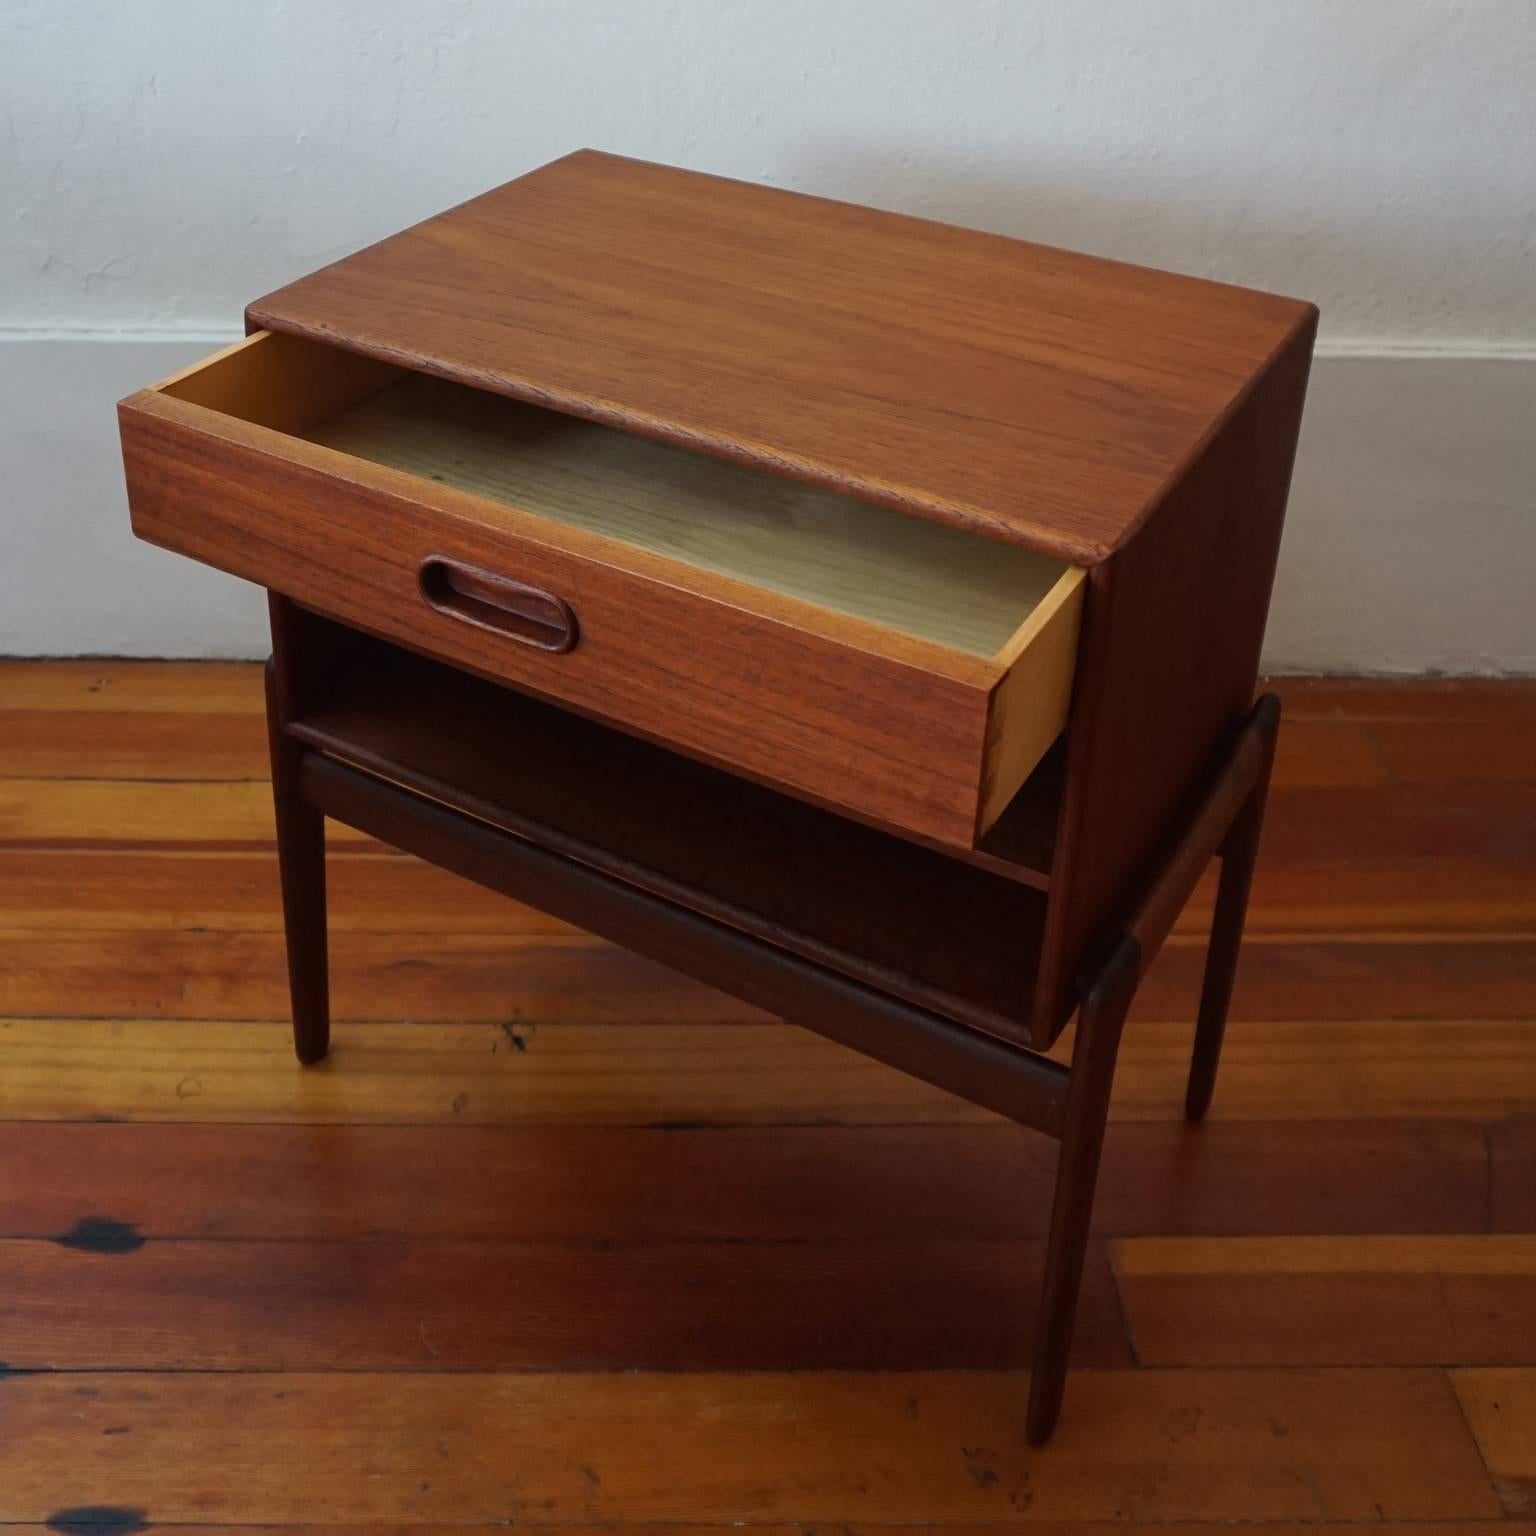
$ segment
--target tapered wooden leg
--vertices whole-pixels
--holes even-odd
[[[330,1044],[324,837],[324,815],[301,799],[298,787],[298,766],[302,748],[283,733],[284,704],[275,659],[268,662],[266,672],[268,724],[278,852],[295,1050],[299,1060],[306,1065],[323,1060]]]
[[[1081,1006],[1074,1048],[1033,1357],[1027,1424],[1029,1441],[1044,1444],[1055,1427],[1062,1402],[1116,1058],[1126,1015],[1139,977],[1140,950],[1134,938],[1123,938]]]
[[[1185,1105],[1186,1118],[1196,1121],[1205,1115],[1212,1098],[1245,925],[1247,907],[1262,829],[1279,721],[1279,703],[1275,695],[1266,695],[1255,708],[1255,722],[1264,733],[1266,753],[1262,771],[1222,844],[1218,892],[1214,910]]]

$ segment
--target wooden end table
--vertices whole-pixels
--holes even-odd
[[[1186,1107],[1196,1119],[1210,1103],[1278,726],[1277,702],[1253,694],[1316,321],[1310,304],[593,152],[579,152],[301,279],[249,307],[247,340],[123,402],[119,415],[133,522],[139,536],[264,585],[272,593],[269,722],[295,1039],[301,1062],[325,1056],[329,1031],[323,819],[328,815],[1061,1140],[1026,1427],[1043,1442],[1059,1413],[1117,1048],[1135,988],[1212,856],[1222,867]],[[1044,1056],[1076,1013],[1070,1068]]]

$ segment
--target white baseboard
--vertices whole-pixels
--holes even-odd
[[[1483,356],[1435,352],[1347,356],[1330,351],[1314,364],[1266,646],[1266,665],[1278,671],[1536,673],[1536,357],[1512,352]]]
[[[1266,649],[1266,665],[1278,671],[1536,673],[1536,356],[1526,351],[1375,347],[1368,354],[1333,343],[1316,361]],[[0,655],[258,657],[267,651],[263,597],[250,586],[136,542],[129,533],[116,440],[114,401],[232,337],[231,335],[56,332],[0,335]]]

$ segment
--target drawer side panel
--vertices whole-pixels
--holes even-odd
[[[991,829],[1066,725],[1078,644],[1085,578],[1082,570],[1073,570],[1058,583],[1029,621],[1027,640],[991,697],[986,756],[982,772],[978,821],[978,840]]]

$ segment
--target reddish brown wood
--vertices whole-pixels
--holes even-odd
[[[75,1370],[622,1371],[1019,1369],[1027,1365],[1041,1243],[964,1242],[910,1232],[875,1242],[787,1240],[623,1243],[606,1234],[584,1243],[406,1240],[261,1242],[149,1240],[131,1253],[90,1250],[134,1240],[98,1222],[64,1235],[70,1243],[0,1240],[8,1303],[0,1312],[0,1356],[12,1370],[45,1368],[64,1355]],[[1103,1246],[1095,1244],[1085,1276],[1079,1358],[1089,1368],[1124,1368],[1132,1363]],[[501,1188],[502,1203],[515,1205],[515,1189]]]
[[[309,704],[290,725],[297,737],[590,866],[951,1018],[1021,1041],[1046,905],[1038,890],[797,801],[306,613]]]
[[[579,637],[579,624],[567,601],[552,593],[453,561],[427,557],[418,570],[418,582],[424,598],[439,611],[550,653],[561,654],[573,648]]]
[[[1494,1231],[1515,1232],[1536,1230],[1536,1111],[1514,1116],[1489,1128],[1491,1226]]]
[[[1056,1143],[998,1119],[991,1123],[650,1128],[549,1125],[527,1127],[0,1122],[0,1237],[54,1237],[91,1218],[109,1218],[148,1239],[401,1240],[597,1243],[885,1242],[912,1237],[966,1243],[1039,1239],[1047,1232],[1057,1157]],[[1119,1123],[1106,1141],[1092,1224],[1097,1236],[1240,1236],[1375,1233],[1468,1234],[1536,1229],[1536,1116],[1500,1122],[1356,1119],[1295,1125],[1215,1120],[1193,1137],[1183,1122]],[[528,1052],[542,1049],[537,1028],[508,1025]]]
[[[1234,413],[1123,551],[1092,571],[1069,725],[1066,783],[1052,874],[1053,891],[1033,1020],[1035,1042],[1044,1049],[1059,1033],[1091,977],[1091,957],[1106,950],[1135,897],[1150,883],[1153,862],[1210,772],[1211,763],[1251,708],[1312,346],[1315,311],[1300,321]]]
[[[328,1051],[330,1021],[326,899],[324,817],[301,792],[299,772],[303,752],[284,728],[297,702],[295,639],[289,621],[289,604],[273,595],[270,608],[274,653],[267,666],[266,681],[274,807],[295,1052],[303,1064],[321,1061]]]
[[[120,406],[121,437],[136,535],[277,590],[333,617],[605,720],[697,757],[883,824],[968,849],[974,839],[990,690],[997,671],[987,662],[798,603],[783,608],[752,588],[489,503],[451,487],[366,463],[160,393],[145,391]],[[568,601],[579,623],[580,643],[561,655],[537,649],[433,606],[420,591],[419,568],[429,558],[497,572]]]
[[[307,753],[301,763],[300,780],[305,799],[326,813],[442,866],[549,912],[916,1076],[1031,1126],[1058,1135],[1066,1096],[1066,1070],[1055,1062],[842,977],[831,970],[579,862],[316,753]]]
[[[253,304],[248,320],[276,331],[121,408],[135,526],[143,536],[277,587],[271,723],[297,1040],[306,1060],[324,1048],[322,812],[1061,1139],[1028,1419],[1031,1439],[1048,1437],[1060,1408],[1117,1051],[1135,987],[1218,848],[1226,851],[1189,1095],[1192,1110],[1207,1102],[1235,965],[1274,738],[1272,702],[1249,716],[1316,316],[1309,305],[587,152],[571,156]],[[990,659],[657,555],[303,440],[302,434],[404,366],[825,486],[1092,568],[1078,648],[1079,572],[1057,581],[1058,604]],[[1066,736],[976,849],[977,830],[1057,729],[1068,676],[1075,678]],[[1082,1003],[1071,1071],[1041,1056]],[[567,714],[494,685],[557,701]]]
[[[723,910],[676,881],[670,869],[695,840],[670,833],[646,849],[646,860],[617,863],[602,840],[585,843],[484,792],[504,793],[461,747],[442,780],[390,755],[418,759],[432,736],[412,714],[409,696],[483,686],[440,679],[431,664],[373,656],[370,666],[343,640],[334,673],[316,661],[303,709],[290,728],[335,756],[306,752],[297,766],[300,790],[309,804],[346,823],[640,952],[948,1090],[1062,1138],[1037,1333],[1027,1428],[1036,1444],[1050,1437],[1060,1411],[1116,1058],[1127,1011],[1151,949],[1162,943],[1205,864],[1245,814],[1255,822],[1253,788],[1269,771],[1278,711],[1272,697],[1261,702],[1183,824],[1083,1004],[1070,1074],[1054,1063],[871,988],[781,946],[809,947],[793,930],[764,931],[742,910]],[[660,764],[651,810],[686,801]],[[484,698],[469,715],[493,745],[496,699]],[[379,718],[408,721],[404,745],[380,747]],[[368,701],[368,676],[384,679],[388,698]],[[533,786],[561,777],[534,759]],[[315,637],[332,627],[310,614],[299,619]],[[578,778],[576,792],[583,806],[604,798],[586,793]],[[1233,957],[1218,948],[1212,960],[1219,970]],[[645,818],[632,807],[620,817],[624,825]],[[516,731],[526,756],[535,733]],[[481,781],[479,795],[461,782],[466,776]],[[334,704],[337,697],[352,701],[352,714]],[[1000,891],[1029,894],[1002,882]],[[341,760],[365,762],[368,773]]]
[[[1117,1053],[1128,1007],[1143,962],[1137,941],[1128,935],[1122,938],[1084,1000],[1075,1040],[1035,1342],[1026,1428],[1031,1443],[1044,1444],[1055,1428],[1063,1398]]]
[[[1262,830],[1266,799],[1276,749],[1280,710],[1277,695],[1265,694],[1255,710],[1252,729],[1261,741],[1262,755],[1255,782],[1222,841],[1220,883],[1213,917],[1186,1100],[1186,1116],[1193,1121],[1203,1118],[1211,1102],[1240,951],[1250,889]]]
[[[1144,958],[1143,970],[1168,937],[1211,861],[1251,810],[1255,788],[1267,773],[1278,723],[1278,703],[1273,695],[1266,695],[1256,706],[1225,759],[1125,924],[1126,932],[1135,939]]]
[[[943,225],[583,150],[271,293],[248,307],[248,323],[336,342],[399,363],[833,487],[1084,562],[1099,561],[1128,538],[1310,305]]]

